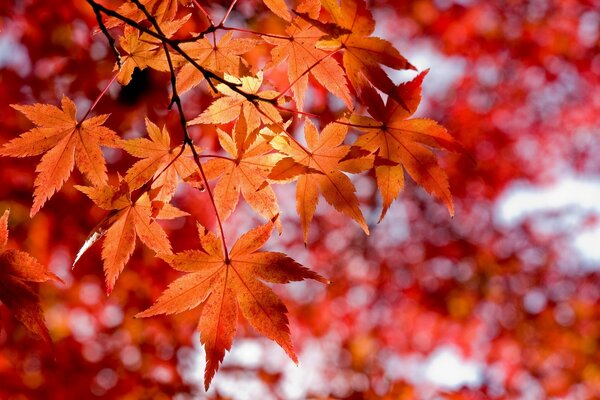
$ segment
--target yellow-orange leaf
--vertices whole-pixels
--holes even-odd
[[[366,234],[370,232],[361,212],[353,183],[345,174],[340,171],[344,166],[339,162],[348,152],[349,146],[342,144],[347,134],[347,125],[333,123],[326,126],[320,135],[312,123],[307,119],[305,126],[305,136],[308,146],[306,150],[283,134],[277,135],[270,141],[271,145],[279,151],[290,156],[298,163],[320,172],[316,174],[299,175],[296,190],[296,201],[297,211],[301,219],[304,233],[304,241],[307,242],[308,238],[309,226],[317,206],[319,192],[336,210],[343,213],[356,221]]]
[[[263,0],[263,3],[275,14],[281,18],[287,21],[291,21],[291,16],[287,6],[284,0]]]
[[[181,48],[200,65],[209,70],[220,75],[227,73],[234,76],[239,76],[247,72],[246,61],[240,56],[251,50],[261,42],[259,40],[251,38],[233,38],[233,31],[229,31],[217,43],[213,43],[204,37],[192,43],[185,43],[181,45]],[[203,74],[193,64],[187,63],[180,69],[177,75],[177,89],[180,94],[198,85],[203,79]]]
[[[177,7],[179,2],[184,2],[181,0],[140,0],[140,2],[150,14],[154,16],[158,22],[173,20],[177,12]],[[121,16],[134,20],[136,23],[146,19],[146,15],[144,13],[135,3],[126,1],[115,10]],[[118,18],[110,17],[105,23],[106,28],[111,28],[125,24],[124,22]]]
[[[135,68],[142,70],[148,67],[160,71],[169,71],[169,65],[160,40],[146,33],[143,33],[134,28],[127,26],[124,30],[124,34],[120,38],[120,42],[121,48],[127,53],[122,59],[122,64],[117,79],[120,84],[125,85],[129,83]],[[172,36],[189,18],[189,14],[180,20],[168,21],[160,24],[162,32],[168,37]],[[178,55],[170,55],[175,66],[183,59]]]
[[[196,166],[191,156],[190,148],[186,146],[182,154],[179,148],[171,148],[169,133],[164,126],[162,130],[156,125],[146,118],[146,127],[150,139],[143,138],[121,141],[122,148],[130,154],[141,159],[132,166],[127,172],[125,179],[131,191],[139,188],[154,177],[151,187],[157,191],[153,195],[153,199],[167,203],[171,200],[177,188],[178,176],[184,180],[195,172]]]
[[[254,131],[260,127],[261,122],[265,124],[282,123],[282,118],[275,106],[269,102],[257,100],[250,100],[245,96],[237,92],[227,85],[222,83],[215,86],[218,91],[225,95],[214,102],[196,118],[188,122],[189,125],[200,124],[222,124],[230,122],[238,118],[242,112],[249,131]],[[263,74],[260,70],[256,77],[247,76],[238,78],[225,73],[225,79],[238,87],[240,91],[253,96],[268,99],[272,99],[277,96],[277,92],[271,91],[258,92],[263,83]]]
[[[262,136],[256,135],[256,132],[248,131],[243,115],[235,125],[233,138],[223,130],[218,130],[219,141],[224,150],[231,155],[232,159],[216,158],[207,162],[204,167],[208,180],[220,178],[214,189],[215,201],[219,215],[223,220],[229,217],[235,209],[241,193],[248,204],[260,215],[269,220],[276,218],[275,224],[281,232],[281,223],[279,219],[279,208],[274,191],[269,185],[263,185],[272,168],[282,156],[277,153],[272,153],[272,149]]]

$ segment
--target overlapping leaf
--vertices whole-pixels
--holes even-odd
[[[147,182],[154,178],[151,188],[156,189],[157,193],[153,193],[153,199],[167,203],[172,199],[177,186],[178,176],[183,179],[192,175],[196,170],[196,166],[191,156],[190,148],[186,146],[183,153],[177,148],[171,148],[169,133],[164,126],[162,130],[156,125],[146,118],[146,126],[150,139],[141,138],[122,141],[122,148],[130,154],[141,159],[132,166],[127,172],[125,179],[131,191],[139,188]]]
[[[291,15],[289,10],[286,4],[285,0],[263,0],[263,3],[275,14],[286,21],[290,21]]]
[[[351,122],[360,126],[365,133],[358,138],[354,146],[375,154],[375,168],[377,183],[383,198],[383,208],[380,220],[384,217],[389,207],[404,186],[404,169],[412,177],[415,182],[422,186],[431,194],[445,203],[451,214],[455,213],[446,173],[438,165],[436,157],[429,148],[453,151],[459,149],[454,140],[443,127],[432,120],[420,118],[408,119],[415,111],[420,101],[422,80],[428,71],[425,71],[409,82],[399,85],[397,91],[402,97],[408,111],[389,97],[385,106],[377,93],[373,90],[368,91],[370,100],[369,112],[374,118],[353,115]]]
[[[259,333],[268,337],[278,343],[295,362],[298,362],[291,341],[286,307],[268,286],[262,282],[281,283],[313,279],[326,283],[324,278],[302,266],[282,253],[268,252],[258,252],[271,235],[273,224],[267,223],[241,236],[232,248],[228,260],[224,256],[221,240],[199,225],[201,249],[185,251],[174,255],[162,256],[174,269],[188,273],[171,283],[152,307],[136,316],[147,317],[159,314],[175,314],[200,306],[202,310],[198,326],[201,341],[205,347],[207,362],[205,370],[205,387],[208,387],[225,354],[231,347],[236,329],[239,309],[244,317]]]
[[[263,74],[260,70],[256,77],[247,76],[238,78],[225,73],[225,79],[230,82],[244,94],[240,93],[223,83],[216,85],[217,90],[225,96],[216,100],[196,118],[188,122],[189,125],[200,124],[222,124],[230,122],[238,118],[242,112],[247,123],[248,130],[253,131],[260,127],[261,122],[265,124],[282,123],[282,118],[275,106],[269,102],[260,100],[257,98],[268,99],[274,99],[278,93],[274,91],[259,91],[263,81]]]
[[[324,33],[314,26],[299,18],[295,18],[293,22],[285,29],[289,38],[264,37],[266,41],[276,46],[271,50],[272,64],[277,65],[287,60],[288,77],[297,107],[300,112],[303,108],[304,97],[308,84],[309,73],[315,77],[317,81],[333,94],[342,100],[349,109],[353,107],[351,96],[347,86],[344,72],[338,63],[331,55],[336,51],[325,51],[315,46]]]
[[[125,85],[130,82],[135,68],[142,70],[148,67],[160,71],[169,71],[169,65],[160,40],[148,34],[128,26],[124,30],[124,34],[120,38],[120,44],[122,49],[127,53],[122,59],[122,64],[117,79],[120,84]],[[189,19],[188,15],[181,19],[163,22],[160,26],[162,31],[166,37],[170,37]],[[179,55],[172,54],[172,63],[176,66],[180,63],[182,59]]]
[[[0,301],[9,308],[15,317],[30,331],[48,342],[52,342],[46,326],[35,284],[52,280],[63,282],[56,275],[50,272],[34,258],[25,252],[6,248],[8,237],[8,226],[9,210],[6,210],[0,220]]]
[[[171,254],[171,245],[165,232],[155,219],[171,219],[187,215],[188,214],[168,204],[160,204],[160,210],[153,209],[148,193],[144,193],[138,198],[133,200],[126,183],[122,182],[119,189],[107,185],[99,187],[89,187],[77,186],[77,189],[83,192],[98,206],[110,212],[106,218],[99,224],[86,241],[77,256],[75,263],[91,245],[101,237],[105,235],[102,251],[107,292],[111,292],[118,277],[134,251],[137,237],[147,246],[158,254]]]
[[[209,180],[220,178],[214,189],[215,201],[219,215],[223,220],[228,218],[234,210],[238,202],[241,193],[248,204],[259,214],[269,220],[275,218],[279,215],[279,208],[275,194],[271,186],[263,184],[275,163],[282,158],[280,154],[271,152],[273,150],[266,140],[254,131],[249,131],[242,115],[235,125],[233,138],[223,130],[218,130],[219,141],[223,149],[233,157],[230,159],[216,158],[204,164],[206,175]],[[281,223],[278,217],[274,222],[281,233]]]
[[[355,220],[368,235],[369,230],[362,214],[355,192],[356,190],[351,180],[341,171],[352,163],[339,163],[349,150],[349,146],[342,145],[347,133],[347,126],[342,124],[330,124],[326,126],[320,135],[312,123],[307,119],[304,132],[309,149],[302,148],[297,142],[291,140],[285,135],[277,135],[270,142],[272,146],[290,157],[282,159],[276,166],[278,175],[290,178],[281,167],[287,164],[300,174],[297,181],[296,192],[296,207],[302,223],[304,234],[304,241],[307,242],[310,223],[316,209],[320,192],[326,200],[330,204],[337,210]],[[295,164],[302,165],[317,173],[304,174]],[[274,174],[270,178],[277,178]],[[290,158],[295,162],[290,162]]]
[[[178,5],[183,0],[140,0],[140,4],[142,4],[150,14],[154,16],[159,23],[163,21],[170,21],[174,19],[177,13]],[[134,3],[130,1],[126,1],[115,10],[120,15],[136,22],[139,22],[146,19],[146,16],[142,10]],[[108,28],[111,28],[123,25],[123,21],[117,18],[112,17],[107,19],[104,25]]]
[[[261,42],[259,40],[251,38],[233,38],[233,31],[229,31],[215,44],[211,43],[208,39],[202,38],[192,43],[185,43],[181,45],[182,49],[201,66],[217,74],[222,75],[226,73],[235,76],[240,76],[248,72],[246,61],[240,56],[251,50]],[[203,79],[203,73],[190,63],[185,63],[177,74],[177,89],[180,94],[185,92],[199,84]]]
[[[25,106],[17,105],[11,106],[21,112],[37,126],[5,144],[0,150],[0,155],[20,157],[39,155],[45,153],[36,169],[38,173],[34,183],[34,200],[31,211],[31,216],[35,215],[51,196],[61,188],[70,175],[75,164],[78,168],[93,185],[103,185],[107,180],[107,174],[105,162],[100,145],[115,147],[119,144],[118,136],[111,130],[103,125],[107,119],[109,115],[101,115],[78,122],[76,118],[76,105],[65,95],[62,99],[62,110],[55,106],[46,104],[37,104]]]
[[[349,33],[339,34],[335,30],[331,31],[332,35],[320,41],[319,47],[327,50],[344,49],[343,63],[347,76],[362,102],[366,104],[368,101],[365,97],[365,90],[369,89],[372,85],[395,99],[398,103],[402,104],[402,98],[395,90],[395,85],[381,66],[384,66],[398,70],[414,68],[398,51],[391,43],[383,39],[370,36],[375,28],[375,22],[365,3],[365,0],[342,0],[340,5],[336,0],[322,0],[323,7],[328,11],[335,23]]]

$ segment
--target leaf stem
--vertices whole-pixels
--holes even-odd
[[[287,36],[273,34],[269,33],[265,33],[242,28],[232,27],[220,26],[216,28],[220,30],[221,30],[242,32],[259,36],[273,37],[272,38],[289,40],[290,38]]]
[[[101,92],[95,100],[91,106],[81,120],[80,123],[84,121],[88,116],[90,113],[96,106],[99,102],[101,98],[105,95],[109,88],[115,80],[117,78],[119,71],[117,71],[106,86]]]
[[[222,27],[225,22],[226,21],[237,2],[237,0],[233,0],[218,26],[221,27]]]
[[[206,18],[208,21],[211,27],[215,26],[214,25],[214,23],[210,15],[204,8],[197,0],[192,0],[192,2],[201,12]]]

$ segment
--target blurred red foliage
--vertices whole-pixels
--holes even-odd
[[[546,186],[566,177],[596,178],[600,171],[600,47],[600,17],[598,1],[527,1],[375,0],[369,3],[380,29],[418,69],[430,68],[419,115],[439,120],[465,148],[465,154],[442,154],[457,210],[454,218],[416,186],[405,189],[382,223],[377,225],[381,200],[371,180],[356,178],[360,203],[373,206],[365,216],[373,234],[368,238],[355,226],[328,207],[318,207],[306,250],[300,230],[286,229],[278,247],[334,282],[326,288],[300,283],[276,289],[288,305],[300,366],[291,368],[282,351],[242,324],[238,331],[239,345],[225,362],[207,396],[201,387],[202,354],[195,331],[198,311],[141,321],[132,317],[149,306],[178,275],[146,248],[137,248],[110,297],[104,295],[100,248],[92,248],[72,271],[70,267],[76,252],[104,213],[72,187],[84,181],[76,174],[33,220],[29,220],[35,160],[0,158],[0,210],[11,208],[11,243],[32,254],[66,282],[40,286],[40,295],[55,348],[31,337],[5,308],[0,308],[0,397],[10,399],[33,398],[71,399],[88,398],[311,398],[375,399],[600,398],[600,277],[597,264],[572,246],[575,233],[596,226],[594,210],[561,207],[505,222],[501,205],[516,188]],[[111,78],[114,60],[102,34],[93,34],[97,20],[86,2],[13,1],[0,9],[0,139],[3,143],[30,128],[29,122],[8,104],[55,103],[65,92],[81,104],[90,104]],[[143,131],[143,114],[177,128],[177,113],[168,111],[168,75],[144,69],[125,87],[113,86],[95,112],[111,114],[111,128],[129,137]],[[230,17],[266,31],[278,31],[281,21],[265,11],[260,1],[243,0]],[[177,194],[174,203],[208,225],[214,225],[212,213],[202,205],[207,194],[189,190]],[[335,120],[336,104],[316,81],[304,110],[328,120]],[[178,231],[172,242],[175,252],[197,245],[193,218],[164,224],[166,231]],[[474,377],[447,382],[431,371],[445,350],[463,360],[443,363],[442,375],[471,368]],[[292,193],[284,188],[278,192],[285,226],[298,225]],[[104,153],[112,169],[122,171],[135,160],[119,150]],[[194,116],[210,103],[211,95],[192,92],[186,100]],[[237,234],[250,227],[250,212],[233,216],[229,231]],[[216,146],[214,129],[191,130],[203,147]],[[223,1],[199,1],[217,15],[223,15],[230,3]],[[186,32],[205,30],[205,21],[193,12]]]

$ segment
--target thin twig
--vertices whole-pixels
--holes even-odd
[[[120,71],[117,71],[106,86],[97,97],[84,116],[81,120],[80,123],[84,121],[88,116],[90,113],[96,106],[99,102],[102,97],[103,97],[117,77],[119,72]]]
[[[192,0],[193,4],[198,8],[207,19],[208,20],[211,27],[214,26],[214,23],[210,15],[204,8],[197,0]]]
[[[230,261],[221,218],[220,218],[214,197],[203,168],[199,160],[199,156],[187,129],[187,125],[181,100],[177,91],[177,81],[174,66],[165,40],[161,40],[168,64],[170,73],[172,90],[172,100],[176,105],[179,111],[180,123],[184,136],[184,141],[182,147],[189,146],[192,152],[194,159],[204,183],[216,216],[220,232],[224,255],[224,260],[227,265]],[[156,20],[138,0],[131,0],[146,16],[159,34],[164,37],[165,36]]]
[[[107,39],[109,43],[110,48],[111,48],[116,59],[117,64],[120,70],[122,64],[121,57],[119,52],[116,46],[114,38],[110,34],[107,29],[102,19],[101,13],[98,9],[94,8],[94,12],[100,29]]]
[[[229,16],[230,14],[237,2],[237,0],[233,0],[218,26],[223,26],[223,25]]]

